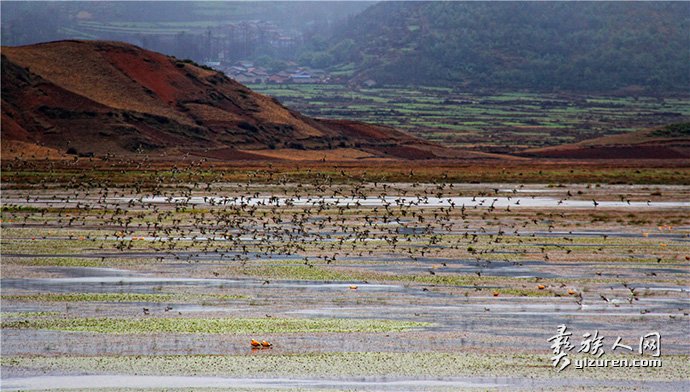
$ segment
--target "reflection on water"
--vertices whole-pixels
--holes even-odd
[[[43,198],[39,196],[33,199],[3,198],[5,203],[19,203],[29,205],[52,205],[86,203],[93,203],[104,201],[114,204],[128,204],[132,203],[147,204],[200,205],[284,207],[288,206],[333,208],[338,207],[352,208],[359,207],[428,207],[483,208],[547,208],[551,209],[582,208],[605,208],[628,209],[638,211],[643,210],[677,208],[690,208],[690,201],[620,201],[563,199],[552,197],[517,196],[511,197],[421,197],[399,196],[373,197],[294,197],[290,198],[271,196],[247,197],[227,197],[216,195],[202,196],[176,197],[172,196],[120,197],[102,200],[85,198]]]
[[[402,390],[418,391],[439,389],[446,390],[454,390],[470,388],[487,389],[526,389],[550,389],[566,387],[587,388],[592,386],[592,380],[567,378],[548,378],[468,377],[436,378],[376,377],[324,379],[310,378],[240,378],[189,376],[153,376],[129,375],[125,377],[105,375],[80,375],[78,376],[43,376],[5,379],[3,383],[3,390],[14,391],[22,390],[63,389],[81,388],[86,384],[92,389],[119,388],[225,388],[259,389],[317,388],[319,389],[397,391]],[[654,390],[685,390],[688,384],[682,381],[644,381],[644,387]],[[596,384],[597,388],[636,389],[640,388],[640,382],[633,380],[597,380]]]
[[[315,197],[288,198],[270,197],[234,197],[230,198],[217,196],[165,197],[154,196],[137,199],[131,199],[123,198],[122,201],[138,201],[142,203],[204,204],[227,205],[243,205],[252,206],[257,205],[280,206],[292,205],[297,206],[335,206],[350,207],[365,206],[369,207],[384,206],[448,207],[452,206],[470,208],[478,207],[513,208],[590,208],[595,207],[595,203],[591,200],[569,200],[547,197],[449,197],[442,198],[434,197],[365,197],[361,198],[343,197],[337,198]],[[690,207],[690,202],[665,201],[653,202],[645,202],[597,201],[596,208],[630,208],[634,209]]]

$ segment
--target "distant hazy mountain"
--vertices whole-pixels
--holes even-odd
[[[470,87],[517,89],[581,91],[610,91],[623,89],[632,92],[644,90],[662,92],[690,90],[690,3],[686,2],[382,2],[349,19],[325,48],[306,53],[303,58],[336,68],[353,69],[354,80],[372,79],[379,83],[464,85]]]
[[[155,51],[200,62],[211,61],[249,60],[265,56],[273,60],[291,60],[305,41],[319,40],[332,35],[334,27],[349,15],[357,14],[373,3],[354,1],[315,2],[293,1],[41,1],[1,1],[0,6],[0,39],[3,45],[13,46],[68,39],[106,40],[127,42]]]

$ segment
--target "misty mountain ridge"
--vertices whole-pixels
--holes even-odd
[[[353,67],[352,78],[356,81],[373,80],[380,84],[415,84],[464,86],[468,88],[523,89],[540,91],[641,92],[688,92],[690,88],[690,3],[682,2],[381,2],[350,18],[331,39],[328,44],[303,55],[304,60],[334,69]]]
[[[485,89],[640,94],[684,93],[690,90],[690,17],[690,2],[381,2],[377,3],[341,2],[327,3],[309,2],[2,2],[2,41],[5,46],[65,39],[93,39],[126,41],[149,49],[202,63],[207,61],[228,63],[239,60],[251,60],[278,70],[289,62],[326,70],[340,81],[358,84],[370,81],[380,85],[437,85],[479,90]]]

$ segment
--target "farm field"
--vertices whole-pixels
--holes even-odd
[[[685,390],[690,388],[687,328],[690,317],[690,188],[686,185],[498,182],[474,183],[447,181],[443,175],[405,181],[375,181],[343,170],[340,177],[306,170],[227,180],[228,169],[212,171],[192,166],[166,172],[125,170],[109,175],[86,170],[76,173],[54,170],[32,174],[4,167],[2,187],[2,390],[84,389],[84,385],[110,390],[219,389],[401,390],[538,389],[568,388],[572,390]],[[641,356],[636,349],[642,335],[658,332],[661,337],[660,358],[664,366],[651,368],[577,368],[578,361],[596,357],[582,348],[583,335],[597,332],[603,338],[603,359],[655,359],[646,348]],[[561,324],[572,334],[571,365],[560,372],[553,367],[551,341]],[[617,339],[635,350],[611,350]],[[271,344],[252,348],[251,339]]]
[[[208,28],[215,28],[229,22],[238,22],[250,20],[260,20],[267,17],[267,9],[260,4],[248,3],[243,4],[239,3],[229,4],[208,2],[197,4],[179,4],[170,6],[166,9],[146,9],[151,16],[143,21],[141,15],[142,9],[138,15],[133,7],[125,5],[118,5],[106,8],[92,7],[90,11],[88,5],[83,10],[81,17],[73,20],[61,27],[62,32],[72,34],[72,36],[87,39],[92,39],[114,34],[173,35],[183,33],[188,34],[202,32]],[[278,5],[276,13],[285,12],[286,5]],[[174,12],[169,9],[177,6],[179,16],[173,17]],[[223,17],[219,19],[219,13],[224,13]]]
[[[285,105],[310,116],[332,118],[347,118],[372,123],[384,124],[408,131],[417,136],[445,145],[499,153],[515,153],[526,149],[571,143],[602,136],[623,133],[678,122],[690,120],[690,97],[680,97],[660,99],[652,97],[615,97],[554,94],[516,93],[478,94],[450,88],[422,87],[349,88],[342,85],[292,84],[285,85],[249,84],[253,90],[276,97]]]

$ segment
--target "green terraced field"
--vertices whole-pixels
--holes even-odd
[[[344,118],[389,125],[409,131],[426,139],[449,145],[494,152],[514,152],[524,149],[564,144],[601,136],[622,133],[690,119],[690,98],[606,97],[511,92],[492,95],[482,95],[446,88],[420,87],[352,88],[341,85],[317,85],[301,84],[279,85],[254,84],[249,86],[256,91],[276,97],[287,106],[312,116],[331,118]]]

